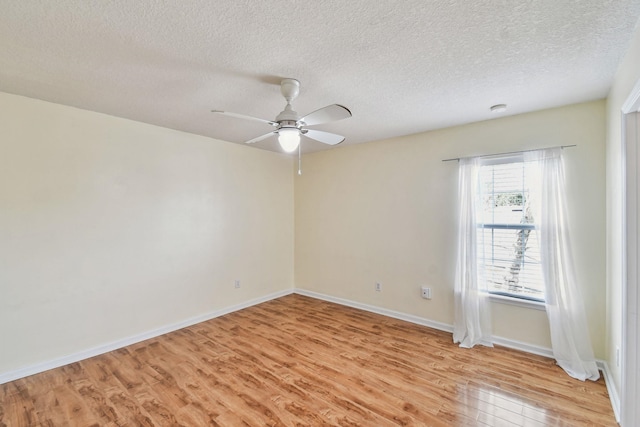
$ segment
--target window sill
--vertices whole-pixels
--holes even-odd
[[[497,303],[517,306],[525,308],[533,309],[542,311],[546,311],[545,303],[541,302],[527,300],[499,295],[489,294],[490,301]]]

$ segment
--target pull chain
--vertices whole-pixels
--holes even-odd
[[[302,175],[301,166],[301,144],[302,146],[301,142],[298,146],[298,161],[299,159],[298,175]]]

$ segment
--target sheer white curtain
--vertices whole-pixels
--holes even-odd
[[[480,164],[480,158],[462,158],[459,164],[459,207],[458,246],[455,285],[455,317],[453,339],[455,344],[460,342],[460,346],[470,348],[477,344],[492,346],[491,320],[489,315],[488,296],[478,276],[477,251],[476,199],[478,192]]]
[[[570,376],[582,380],[588,379],[595,380],[599,379],[599,372],[594,357],[589,334],[586,314],[574,270],[568,231],[563,161],[561,148],[555,148],[526,153],[525,160],[538,162],[541,182],[539,206],[540,210],[540,234],[541,258],[545,287],[546,310],[549,320],[553,353],[557,362]]]

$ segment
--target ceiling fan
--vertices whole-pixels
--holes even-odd
[[[262,122],[277,128],[268,133],[246,141],[248,145],[276,135],[283,150],[287,152],[293,152],[299,147],[301,135],[329,145],[335,145],[343,142],[345,138],[340,135],[308,128],[307,127],[344,119],[352,116],[350,109],[338,104],[333,104],[317,110],[302,117],[292,108],[291,103],[299,94],[300,83],[297,79],[286,78],[281,81],[281,92],[287,102],[283,111],[279,113],[273,121],[235,113],[217,110],[212,110],[213,113],[223,114],[228,116]]]

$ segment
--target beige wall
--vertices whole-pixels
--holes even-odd
[[[571,230],[577,273],[583,292],[589,319],[589,326],[596,356],[603,358],[605,350],[605,102],[598,101],[498,119],[414,135],[309,154],[303,157],[303,175],[295,178],[295,285],[299,288],[401,312],[448,324],[453,322],[453,283],[455,259],[457,163],[440,161],[446,158],[494,153],[570,144],[579,144],[565,151]],[[546,314],[542,311],[493,303],[494,334],[502,337],[548,348],[550,343]],[[432,300],[420,299],[420,285],[431,286],[433,294]],[[375,281],[383,284],[381,293],[374,290]]]
[[[605,356],[614,378],[616,390],[620,393],[621,379],[620,367],[616,365],[616,349],[621,348],[622,338],[622,235],[622,164],[621,149],[622,145],[621,126],[621,108],[631,93],[634,86],[640,79],[640,28],[636,28],[635,35],[628,48],[627,53],[619,67],[607,100],[607,204],[607,329],[606,352]]]
[[[295,202],[295,286],[448,324],[452,324],[457,163],[440,161],[446,158],[578,143],[565,152],[576,263],[590,318],[590,329],[597,357],[605,356],[604,178],[605,102],[599,101],[310,154],[303,158],[303,176],[294,176],[287,156],[31,99],[0,93],[0,237],[0,373],[61,357],[293,287],[294,198]],[[493,303],[495,335],[549,348],[548,329],[545,312]],[[419,298],[420,284],[433,288],[433,300]],[[374,292],[375,281],[382,283],[382,292]],[[241,289],[233,289],[233,280],[241,280]]]
[[[293,288],[293,187],[290,158],[283,155],[18,96],[0,93],[0,373],[47,361],[138,334],[282,290]],[[234,289],[234,279],[241,280],[241,289]]]

